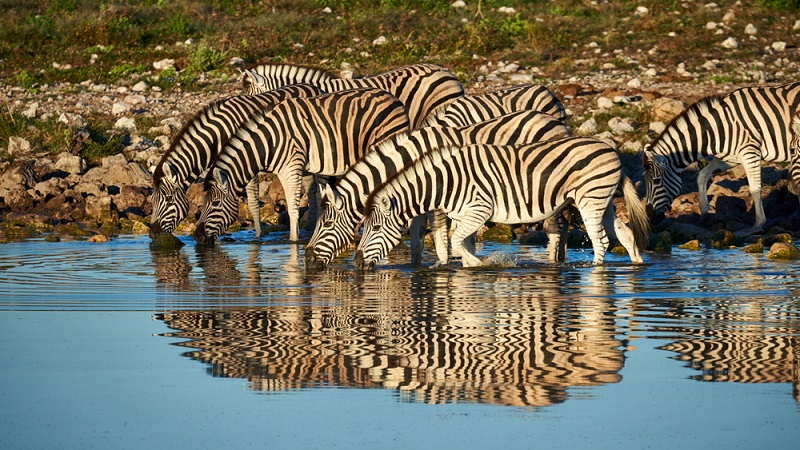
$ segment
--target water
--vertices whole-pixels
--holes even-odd
[[[522,448],[796,448],[800,438],[800,285],[797,263],[772,261],[738,251],[676,251],[668,256],[646,256],[646,266],[631,266],[625,256],[610,255],[605,266],[591,267],[591,251],[570,249],[566,266],[548,265],[543,248],[500,244],[479,245],[479,257],[491,256],[492,268],[415,269],[407,265],[408,252],[396,252],[373,273],[355,276],[348,258],[319,273],[305,274],[302,263],[303,246],[273,240],[254,245],[243,231],[214,249],[197,250],[189,237],[180,252],[151,252],[147,237],[123,236],[108,243],[24,241],[0,245],[0,432],[0,448]]]

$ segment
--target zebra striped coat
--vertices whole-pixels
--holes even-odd
[[[320,190],[322,202],[320,219],[306,250],[306,267],[319,267],[330,263],[353,239],[353,234],[363,217],[362,210],[369,193],[399,170],[417,159],[430,149],[450,145],[464,145],[470,143],[489,143],[504,144],[537,142],[570,136],[567,128],[559,121],[549,115],[535,111],[521,111],[463,127],[430,127],[399,135],[374,147],[358,162],[347,169],[334,185],[323,185]],[[439,263],[447,263],[448,257],[446,228],[441,221],[441,215],[433,225],[434,237]],[[412,263],[420,263],[414,257],[412,250]]]
[[[789,191],[795,195],[800,195],[800,111],[796,111],[792,117],[791,128],[790,158],[789,175],[789,182],[788,187]]]
[[[739,89],[723,97],[709,97],[696,102],[676,117],[645,151],[643,159],[647,189],[647,206],[652,220],[659,221],[670,207],[673,200],[680,194],[682,185],[680,174],[687,166],[701,159],[712,157],[711,161],[699,172],[697,181],[701,213],[705,215],[709,209],[707,194],[708,183],[714,170],[726,170],[743,163],[753,201],[756,218],[753,230],[761,229],[766,222],[761,197],[761,161],[786,162],[790,161],[791,118],[800,103],[800,82],[774,87],[751,87]]]
[[[354,258],[356,269],[372,269],[399,241],[401,227],[411,218],[431,210],[442,210],[450,217],[461,221],[451,239],[454,252],[461,255],[464,267],[481,265],[480,259],[465,250],[463,240],[486,222],[509,223],[537,222],[549,218],[571,203],[580,211],[594,250],[593,264],[602,264],[610,236],[616,236],[627,250],[633,262],[642,263],[640,251],[646,244],[649,231],[644,209],[631,182],[622,174],[620,160],[615,150],[603,142],[592,138],[571,137],[541,143],[518,145],[473,145],[432,150],[400,171],[369,195],[364,208],[364,230]],[[618,187],[622,187],[631,220],[632,231],[616,217],[612,198]]]
[[[398,133],[408,130],[408,120],[404,106],[393,95],[377,89],[358,89],[331,93],[309,98],[293,99],[282,102],[271,111],[256,116],[242,125],[217,158],[205,183],[206,192],[201,215],[194,237],[200,242],[214,240],[238,218],[238,195],[243,192],[248,180],[261,171],[275,172],[286,193],[288,214],[290,219],[290,240],[297,241],[299,237],[298,219],[300,196],[300,180],[303,172],[332,176],[340,175],[363,155],[369,147]]]
[[[326,92],[332,92],[360,88],[376,88],[389,92],[400,100],[407,109],[412,129],[419,128],[431,112],[464,95],[463,87],[456,77],[447,69],[431,64],[415,64],[393,70],[371,77],[352,79],[338,78],[323,70],[289,65],[271,65],[259,66],[244,73],[243,82],[246,94],[254,94],[267,91],[290,81],[308,83],[312,83]]]
[[[307,85],[296,85],[286,87],[255,96],[236,96],[214,102],[205,107],[189,120],[173,139],[169,148],[157,165],[153,177],[154,187],[152,197],[153,210],[150,234],[153,239],[162,232],[171,233],[188,213],[189,205],[186,190],[214,161],[221,150],[240,125],[257,113],[269,110],[282,101],[289,98],[311,97],[322,93],[318,88]],[[258,237],[261,231],[258,207],[258,180],[254,178],[247,186],[248,203]]]
[[[465,126],[505,114],[518,111],[537,111],[549,114],[561,122],[566,124],[566,114],[564,106],[556,96],[543,85],[521,85],[476,96],[463,96],[439,108],[431,113],[425,122],[424,126]]]

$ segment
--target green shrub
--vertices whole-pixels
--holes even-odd
[[[206,72],[218,68],[224,64],[225,57],[221,52],[210,46],[200,43],[194,50],[189,53],[188,58],[189,68],[190,68],[198,72]]]

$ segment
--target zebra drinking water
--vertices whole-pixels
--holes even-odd
[[[297,241],[299,237],[299,225],[300,179],[304,171],[327,176],[339,175],[362,156],[369,147],[398,133],[408,130],[408,118],[404,107],[393,95],[379,89],[357,89],[330,93],[310,98],[288,99],[266,113],[257,115],[243,124],[218,156],[205,181],[206,192],[195,235],[197,242],[213,241],[238,218],[238,195],[243,192],[248,180],[261,171],[276,173],[286,193],[288,214],[290,221],[290,240]]]
[[[363,217],[362,209],[369,193],[403,167],[417,159],[430,149],[450,145],[464,145],[468,143],[492,143],[501,144],[537,142],[569,136],[569,132],[563,124],[548,114],[532,111],[523,111],[460,127],[429,127],[398,135],[373,147],[363,158],[346,170],[334,185],[323,184],[320,189],[321,197],[321,214],[313,235],[306,248],[305,259],[306,267],[321,267],[331,262],[353,239],[354,232]],[[439,263],[447,263],[448,258],[446,229],[440,216],[434,220],[433,231]],[[422,254],[415,249],[414,238],[418,235],[412,231],[412,263],[419,264]],[[553,244],[557,244],[559,238],[550,236]]]
[[[503,146],[480,144],[431,150],[401,170],[370,194],[364,206],[364,230],[354,258],[356,269],[371,269],[400,241],[400,230],[411,218],[431,210],[441,210],[450,217],[459,220],[459,225],[452,237],[453,252],[461,255],[464,267],[478,266],[482,261],[466,250],[463,240],[486,222],[515,223],[542,221],[556,214],[571,203],[580,211],[594,250],[593,264],[602,264],[609,241],[609,235],[617,237],[628,252],[633,263],[643,263],[640,251],[646,245],[649,232],[645,210],[630,180],[622,174],[619,156],[608,144],[592,138],[570,137],[541,143]],[[630,229],[616,216],[612,197],[621,186],[630,218]]]
[[[284,85],[289,81],[311,83],[319,87],[326,92],[331,92],[361,88],[376,88],[389,92],[405,105],[412,129],[420,128],[431,112],[464,95],[463,87],[456,77],[445,68],[431,64],[415,64],[395,69],[375,76],[355,79],[339,78],[322,69],[281,64],[267,64],[243,72],[243,85],[246,94],[256,94]]]
[[[236,96],[210,103],[189,120],[173,139],[169,148],[157,165],[153,176],[152,213],[150,235],[152,239],[162,233],[171,233],[188,214],[189,206],[186,190],[214,161],[218,154],[241,124],[257,113],[269,110],[282,101],[289,98],[309,97],[321,94],[321,89],[307,85],[293,85],[254,96]],[[247,186],[247,202],[252,216],[257,237],[261,236],[261,231],[258,201],[258,181],[255,176]]]
[[[756,217],[752,230],[760,230],[766,222],[761,196],[761,161],[786,162],[790,160],[790,121],[800,102],[800,82],[774,87],[750,87],[738,89],[723,97],[715,96],[704,98],[689,107],[671,121],[664,131],[648,146],[643,156],[647,194],[647,204],[650,217],[656,223],[661,220],[673,201],[681,192],[682,182],[680,174],[688,165],[710,156],[712,160],[698,174],[697,182],[701,214],[706,215],[709,210],[707,191],[709,179],[715,170],[727,170],[739,164],[743,164],[753,202]]]

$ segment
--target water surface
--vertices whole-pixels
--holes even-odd
[[[610,255],[603,267],[591,267],[589,250],[569,249],[567,265],[547,265],[544,248],[502,244],[479,245],[479,255],[495,262],[488,268],[415,269],[406,264],[408,251],[397,251],[374,272],[356,276],[347,257],[323,272],[305,273],[301,246],[273,238],[254,244],[246,231],[213,248],[196,249],[190,237],[179,251],[153,252],[146,237],[123,236],[106,244],[31,240],[0,245],[0,328],[3,336],[0,397],[0,448],[233,448],[498,448],[702,448],[795,448],[800,439],[800,284],[796,262],[775,262],[736,250],[687,252],[676,248],[671,256],[646,256],[646,266],[632,266],[626,256]]]

